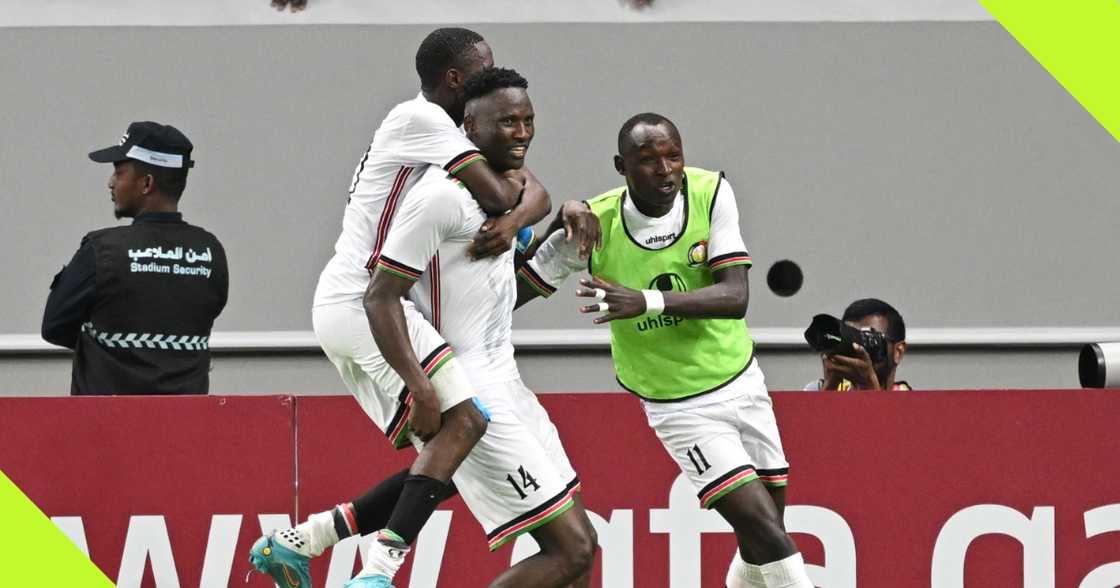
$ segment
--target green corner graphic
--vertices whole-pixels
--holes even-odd
[[[981,4],[1116,140],[1120,142],[1120,0],[978,0]]]
[[[112,588],[112,582],[42,513],[4,473],[0,470],[0,512],[4,513],[4,523],[9,532],[0,533],[0,552],[5,560],[3,585],[8,586],[64,586],[82,588]]]

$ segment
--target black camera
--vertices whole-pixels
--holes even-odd
[[[873,329],[857,329],[830,315],[824,314],[814,316],[810,325],[804,333],[805,338],[811,348],[818,352],[836,354],[855,357],[856,353],[853,344],[857,343],[866,350],[873,364],[880,364],[887,358],[887,340],[885,334]]]

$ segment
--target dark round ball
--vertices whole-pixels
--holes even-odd
[[[787,297],[792,296],[798,292],[802,286],[803,282],[803,275],[799,266],[794,262],[790,260],[781,260],[772,265],[767,274],[767,284],[770,290],[775,294],[781,297]]]

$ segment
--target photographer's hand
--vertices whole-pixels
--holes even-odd
[[[822,352],[821,356],[823,375],[821,387],[822,390],[835,390],[839,389],[840,385],[845,378],[843,374],[839,372],[836,364],[831,360],[834,355]]]
[[[824,389],[836,389],[840,381],[830,382],[834,375],[850,380],[854,389],[861,390],[880,390],[881,386],[868,352],[860,345],[853,343],[854,348],[858,355],[856,358],[837,354],[827,354],[823,356],[825,375]]]

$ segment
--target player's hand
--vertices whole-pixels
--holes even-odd
[[[881,386],[872,361],[867,351],[860,345],[853,343],[857,356],[853,357],[836,354],[827,354],[823,356],[826,385],[830,384],[831,375],[840,376],[830,389],[835,389],[840,378],[851,381],[854,389],[869,389],[878,390]]]
[[[412,411],[410,417],[410,425],[413,431],[422,441],[427,442],[437,434],[441,427],[441,414],[438,400],[434,388],[429,381],[426,385],[427,390],[419,394],[414,392],[412,396]]]
[[[561,210],[561,217],[564,225],[567,242],[575,242],[578,246],[580,259],[586,259],[593,250],[601,246],[601,226],[597,217],[585,202],[571,201],[563,203]]]
[[[509,214],[500,217],[492,218],[486,220],[474,237],[468,252],[472,259],[479,259],[497,256],[509,250],[521,227],[516,225],[515,215]]]
[[[609,283],[596,277],[580,280],[581,287],[576,290],[576,295],[580,297],[595,298],[602,301],[595,304],[580,307],[580,313],[606,312],[593,320],[594,324],[602,324],[613,320],[631,318],[646,312],[645,298],[640,291]]]

